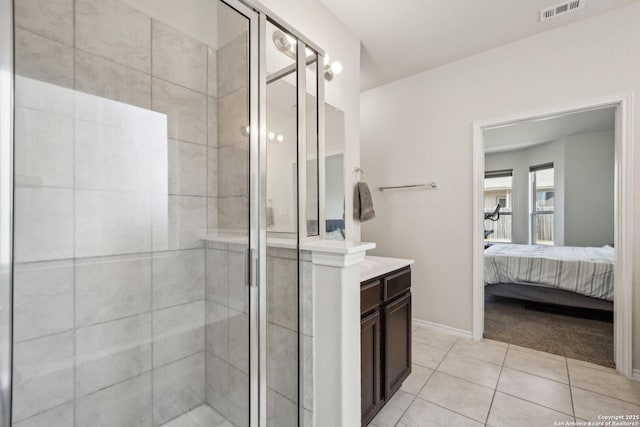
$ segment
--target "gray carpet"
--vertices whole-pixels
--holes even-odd
[[[615,367],[613,357],[613,323],[605,320],[595,320],[527,309],[522,301],[496,297],[487,297],[485,301],[485,314],[484,337],[491,339],[543,351],[608,367]]]

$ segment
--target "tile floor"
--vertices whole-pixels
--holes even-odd
[[[599,415],[640,415],[640,382],[626,379],[611,369],[551,354],[490,340],[476,342],[422,328],[413,328],[413,371],[401,388],[374,419],[368,427],[479,426],[501,427],[526,426],[554,426],[556,422],[595,421]]]

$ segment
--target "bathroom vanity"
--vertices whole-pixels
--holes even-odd
[[[361,321],[361,414],[362,426],[366,426],[392,397],[411,372],[411,266],[414,260],[367,256],[361,266],[360,307]]]

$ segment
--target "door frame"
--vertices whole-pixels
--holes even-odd
[[[484,225],[482,218],[484,182],[484,130],[525,120],[535,119],[592,109],[607,107],[616,107],[615,128],[615,151],[614,242],[616,250],[616,258],[614,268],[614,358],[617,371],[627,377],[632,377],[632,308],[633,286],[632,278],[633,258],[634,205],[633,180],[634,167],[633,136],[633,92],[626,92],[583,101],[572,104],[556,106],[493,119],[474,121],[473,126],[473,203],[472,207],[473,235],[473,259],[472,334],[474,340],[482,340],[484,328],[484,240],[481,235]]]

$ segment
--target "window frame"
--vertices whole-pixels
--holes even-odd
[[[514,182],[514,173],[513,169],[505,169],[499,170],[485,171],[484,177],[485,181],[488,178],[492,178],[511,177],[511,204],[510,211],[506,212],[500,211],[500,216],[511,216],[510,237],[509,242],[491,242],[491,239],[485,238],[485,240],[491,243],[513,243],[514,237],[514,223],[513,219],[514,209],[514,193],[515,189]],[[483,201],[484,199],[484,194],[486,193],[486,189],[485,182],[483,182]],[[501,209],[506,207],[501,205]],[[483,211],[486,209],[483,205]],[[496,204],[498,203],[496,199]]]
[[[555,223],[555,202],[556,184],[554,163],[553,162],[532,166],[530,166],[529,171],[529,225],[529,244],[534,245],[538,245],[555,246],[556,235],[555,234],[555,226],[553,232],[553,239],[551,244],[539,243],[537,240],[537,219],[539,215],[552,215],[554,225]],[[553,185],[554,199],[553,210],[540,210],[537,208],[538,196],[538,191],[536,175],[538,171],[553,169],[554,179]]]

